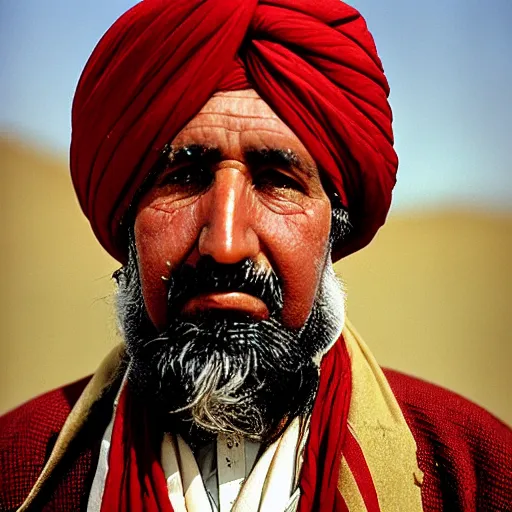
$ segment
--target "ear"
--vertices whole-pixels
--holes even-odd
[[[337,245],[347,238],[351,230],[351,226],[347,209],[342,204],[338,194],[334,192],[330,194],[331,208],[332,209],[331,216],[331,226],[329,240],[332,248]]]

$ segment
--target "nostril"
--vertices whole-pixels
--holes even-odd
[[[220,228],[210,224],[203,228],[199,236],[198,245],[198,251],[200,256],[210,256],[219,263],[228,264],[237,263],[247,258],[255,258],[259,252],[259,244],[258,239],[253,230],[249,227],[236,226],[230,229],[229,225]]]

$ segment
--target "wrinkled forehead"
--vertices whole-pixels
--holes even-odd
[[[226,159],[232,159],[243,160],[245,151],[257,149],[276,149],[290,152],[298,156],[308,167],[317,169],[313,159],[302,142],[292,130],[252,88],[239,91],[216,92],[200,110],[184,127],[172,141],[171,146],[175,149],[199,144],[218,148]]]

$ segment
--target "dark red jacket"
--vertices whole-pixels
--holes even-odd
[[[428,383],[387,369],[386,375],[417,443],[419,467],[424,473],[422,495],[424,511],[512,511],[512,431],[492,415],[458,395]],[[0,418],[0,511],[16,510],[27,496],[50,453],[65,419],[87,383],[88,378],[47,393],[28,402]],[[91,422],[92,426],[84,432],[77,445],[70,450],[69,456],[62,466],[62,477],[57,487],[48,490],[39,506],[42,511],[73,511],[86,510],[88,495],[94,474],[99,442],[110,416],[106,411],[96,410],[98,421]]]

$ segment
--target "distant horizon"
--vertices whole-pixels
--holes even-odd
[[[394,194],[393,211],[433,205],[448,205],[461,202],[500,210],[512,208],[512,175],[510,152],[512,137],[510,122],[512,118],[512,38],[512,1],[494,0],[483,8],[480,0],[432,0],[428,3],[408,2],[401,0],[352,0],[348,2],[362,12],[374,37],[391,89],[390,101],[394,115],[395,146],[400,158],[400,170]],[[11,131],[55,153],[67,154],[70,138],[70,115],[72,96],[82,69],[97,41],[119,15],[137,2],[130,0],[90,0],[86,3],[70,0],[4,0],[0,5],[0,98],[0,132]]]
[[[390,219],[396,217],[402,219],[406,216],[410,217],[421,216],[465,215],[488,216],[508,219],[512,217],[512,204],[490,204],[484,201],[464,200],[461,196],[449,203],[445,201],[426,200],[420,203],[412,203],[396,206],[394,197],[388,216]],[[67,174],[69,170],[68,152],[59,150],[44,144],[29,135],[17,133],[12,130],[5,130],[0,125],[0,162],[5,142],[11,147],[14,146],[22,150],[26,150],[37,155],[41,155],[46,159],[51,160],[62,172]],[[399,168],[398,180],[400,180],[400,170]]]

